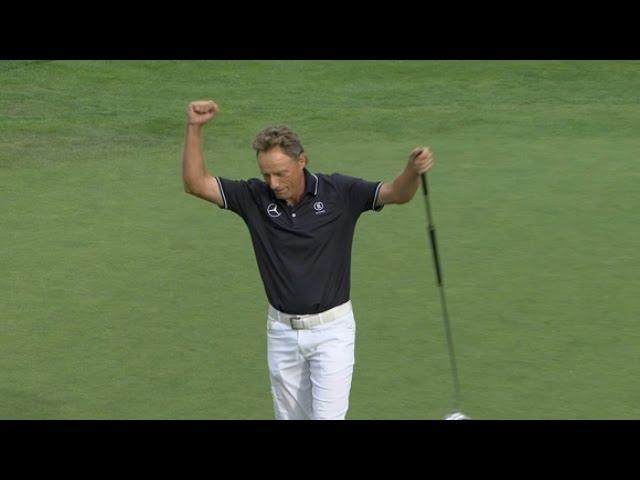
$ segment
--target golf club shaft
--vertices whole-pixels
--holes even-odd
[[[453,376],[454,390],[454,409],[459,411],[460,390],[452,336],[450,325],[448,318],[448,314],[444,290],[442,274],[437,247],[435,226],[433,224],[431,210],[428,198],[428,187],[426,173],[422,173],[421,178],[423,191],[427,215],[428,225],[428,230],[433,256],[436,275],[440,293],[441,304],[443,313],[444,323],[448,347],[449,357]]]

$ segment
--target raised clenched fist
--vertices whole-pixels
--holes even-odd
[[[206,123],[215,117],[219,109],[216,103],[210,100],[201,100],[197,101],[194,101],[190,103],[187,110],[188,122],[189,124],[200,125]]]

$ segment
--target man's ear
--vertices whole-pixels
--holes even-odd
[[[302,166],[302,168],[306,167],[307,163],[307,158],[305,154],[304,153],[299,156],[298,161]]]

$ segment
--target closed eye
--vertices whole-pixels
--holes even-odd
[[[282,177],[285,176],[287,172],[285,171],[280,171],[282,172],[277,172],[273,174],[263,174],[263,176],[267,181],[270,176]]]

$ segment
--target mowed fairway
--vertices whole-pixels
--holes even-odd
[[[460,376],[464,412],[477,419],[640,419],[640,214],[640,62],[586,61],[109,61],[1,62],[0,68],[0,419],[273,419],[266,362],[266,299],[245,225],[239,217],[182,192],[181,165],[186,106],[191,99],[214,98],[221,108],[217,119],[205,127],[205,158],[211,173],[236,179],[260,176],[250,142],[265,125],[287,124],[299,133],[311,158],[310,170],[390,181],[403,169],[408,154],[415,146],[430,145],[437,163],[428,179]],[[358,330],[349,419],[439,419],[451,408],[452,384],[438,294],[427,237],[424,204],[419,191],[412,203],[361,216],[353,245],[352,294]]]

